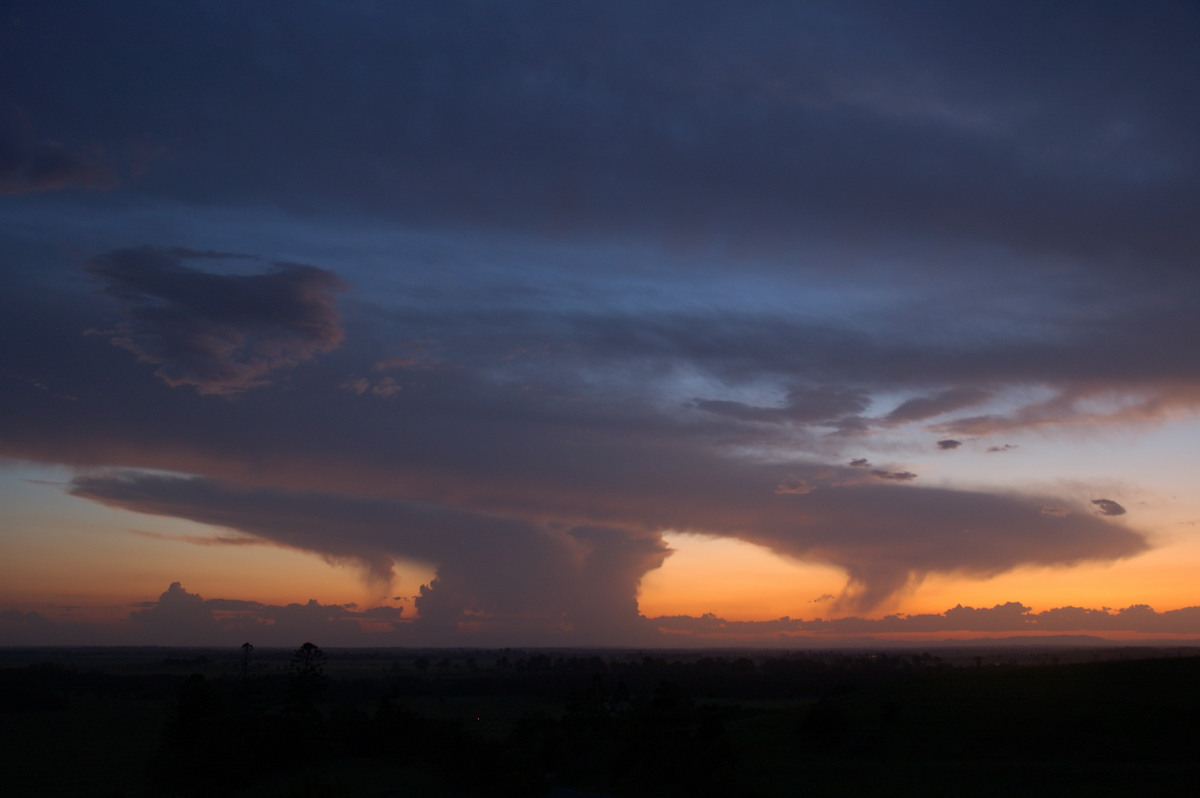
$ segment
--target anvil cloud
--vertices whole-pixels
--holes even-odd
[[[0,88],[13,129],[0,139],[3,288],[0,321],[0,457],[70,468],[69,495],[123,511],[192,521],[357,567],[381,597],[404,561],[436,570],[413,604],[427,640],[451,640],[472,628],[607,643],[654,641],[653,624],[638,611],[639,584],[668,559],[667,534],[733,538],[846,573],[839,612],[876,612],[932,575],[982,579],[1022,568],[1117,562],[1150,551],[1155,539],[1106,485],[983,484],[921,467],[1018,449],[1009,436],[1128,431],[1191,417],[1200,406],[1199,298],[1200,116],[1200,12],[1187,4],[937,4],[918,8],[886,3],[361,3],[237,7],[18,3],[3,23]]]

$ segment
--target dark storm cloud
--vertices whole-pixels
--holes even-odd
[[[323,269],[295,264],[275,264],[268,273],[247,275],[211,273],[186,265],[188,261],[234,257],[225,254],[143,248],[115,251],[92,259],[87,272],[103,280],[105,293],[121,302],[130,321],[120,323],[110,341],[136,355],[139,361],[159,365],[155,373],[170,386],[192,385],[201,393],[232,394],[266,385],[271,374],[336,347],[343,338],[331,295],[345,287],[339,279]]]
[[[1147,548],[1139,535],[1084,513],[1044,516],[1045,499],[1025,499],[959,491],[864,484],[829,469],[815,470],[794,490],[766,490],[762,483],[779,471],[732,461],[721,463],[698,450],[671,463],[677,473],[654,478],[655,463],[629,481],[613,482],[606,468],[555,479],[567,461],[556,459],[532,483],[510,480],[502,484],[424,487],[395,485],[477,508],[474,512],[422,501],[369,499],[240,488],[204,480],[141,476],[80,478],[74,493],[128,510],[173,516],[250,533],[286,545],[365,565],[378,580],[388,580],[393,556],[436,563],[439,576],[417,600],[423,618],[449,623],[473,608],[508,618],[542,608],[541,622],[603,616],[627,634],[637,629],[632,597],[642,575],[666,556],[657,534],[664,529],[743,538],[788,556],[827,563],[845,569],[852,581],[841,602],[845,608],[869,609],[932,572],[990,576],[1023,564],[1064,565],[1086,560],[1128,557]],[[538,458],[580,457],[577,446],[563,452],[545,449]],[[593,526],[563,527],[569,518],[593,519]],[[604,456],[604,449],[592,443],[586,450],[592,458]],[[637,460],[636,450],[623,447],[622,457]],[[602,522],[608,531],[589,531]],[[555,518],[550,524],[526,519]]]
[[[409,3],[392,6],[264,3],[232,10],[187,3],[136,11],[83,4],[74,15],[33,3],[17,5],[5,27],[4,90],[51,132],[88,127],[114,150],[153,145],[164,149],[138,189],[154,195],[230,201],[266,200],[296,207],[343,203],[416,221],[511,225],[541,231],[637,231],[670,237],[714,234],[757,246],[776,246],[800,232],[861,240],[867,218],[873,240],[942,234],[1119,262],[1122,253],[1139,252],[1159,264],[1194,250],[1198,238],[1184,209],[1195,205],[1197,115],[1179,101],[1197,94],[1196,14],[1188,5],[1112,6],[1014,7],[1008,4],[898,8],[892,4],[838,4],[610,3],[584,7],[547,2],[502,4]]]
[[[126,509],[189,518],[360,566],[382,585],[399,557],[435,563],[438,577],[416,597],[423,622],[446,629],[477,611],[499,623],[576,626],[597,640],[638,634],[637,581],[664,559],[664,530],[744,538],[786,555],[844,567],[851,579],[842,607],[875,606],[931,573],[989,576],[1023,565],[1059,565],[1132,556],[1147,546],[1139,533],[1056,497],[987,494],[910,485],[912,473],[848,457],[923,423],[950,441],[1030,428],[1149,421],[1200,406],[1195,268],[1200,76],[1197,15],[1189,6],[968,4],[922,8],[880,4],[304,4],[265,3],[242,6],[18,3],[0,24],[0,91],[31,120],[13,174],[33,186],[29,164],[52,152],[108,152],[123,172],[146,171],[103,197],[22,194],[0,209],[14,222],[0,315],[0,454],[41,462],[178,472],[196,479],[83,477],[76,493]],[[85,296],[67,264],[80,251],[107,297]],[[286,210],[290,232],[263,244],[261,207]],[[397,253],[374,244],[416,233],[421,242]],[[85,187],[85,170],[62,167],[62,186]]]
[[[1187,298],[1200,288],[1194,277],[1180,277],[1131,301],[1125,287],[1112,286],[1112,295],[1103,298],[1103,323],[1063,320],[1041,337],[978,335],[947,328],[944,336],[930,342],[889,326],[870,333],[770,312],[744,313],[734,310],[704,314],[690,309],[670,309],[652,314],[559,314],[459,315],[453,321],[473,336],[479,328],[512,341],[514,327],[541,343],[557,338],[559,348],[540,361],[544,369],[638,365],[659,370],[687,362],[733,386],[750,385],[766,380],[789,385],[792,394],[776,407],[716,397],[697,397],[693,405],[713,415],[739,421],[824,423],[868,426],[898,424],[898,419],[863,419],[854,414],[870,404],[870,394],[882,390],[910,391],[931,383],[956,382],[964,386],[951,392],[955,402],[1029,384],[1046,385],[1052,394],[990,415],[954,416],[929,427],[949,436],[978,436],[1062,424],[1078,419],[1100,423],[1149,420],[1200,402],[1200,367],[1188,342],[1200,335],[1200,321]],[[798,374],[809,384],[795,386]],[[450,341],[462,334],[447,330]]]
[[[197,491],[211,482],[84,481],[79,494],[134,510],[172,514],[245,532],[363,567],[378,584],[388,581],[392,557],[430,560],[439,576],[418,599],[424,617],[450,622],[477,605],[514,618],[545,602],[552,620],[608,614],[616,625],[634,623],[628,604],[642,573],[663,555],[657,536],[666,530],[741,537],[790,556],[837,565],[852,578],[843,607],[874,606],[933,572],[991,575],[1025,564],[1059,565],[1132,556],[1147,546],[1137,533],[1082,512],[1045,516],[1041,508],[1068,506],[1051,498],[1012,499],[977,493],[862,482],[862,469],[824,465],[817,455],[789,465],[772,464],[728,448],[778,442],[778,433],[734,436],[709,418],[743,420],[748,404],[732,416],[709,412],[690,417],[657,406],[653,395],[620,382],[597,389],[591,370],[624,368],[631,374],[653,374],[643,363],[676,363],[724,375],[732,358],[746,375],[784,371],[784,363],[825,365],[831,373],[875,374],[880,385],[892,384],[889,363],[903,344],[852,338],[832,356],[821,341],[770,318],[735,324],[717,320],[689,339],[682,321],[612,315],[599,339],[600,317],[557,314],[404,314],[394,336],[365,335],[291,375],[288,385],[243,392],[236,403],[158,385],[131,357],[82,331],[96,325],[97,310],[30,295],[1,322],[12,329],[11,370],[34,368],[72,401],[15,381],[7,389],[3,444],[6,455],[49,462],[159,469],[207,476],[230,486],[201,496],[176,495],[181,490]],[[200,254],[134,249],[95,261],[116,297],[125,302],[171,301],[184,286],[195,286],[176,303],[204,323],[229,317],[238,325],[265,318],[283,329],[312,308],[289,294],[291,273],[249,277],[203,273],[184,264]],[[806,421],[863,410],[864,390],[817,385],[792,390],[782,410]],[[418,369],[386,345],[390,339],[436,341],[445,367]],[[591,567],[627,598],[597,589],[595,601],[608,601],[603,611],[545,573],[575,573],[581,586]],[[402,389],[386,396],[341,388],[353,373],[377,376],[384,361]],[[607,559],[578,564],[607,545],[562,530],[609,528],[626,567],[619,570]],[[317,270],[301,272],[300,286],[315,285],[317,330],[330,330],[326,292],[336,280]],[[919,380],[926,362],[948,370],[950,358],[912,347],[902,355],[906,381]],[[472,525],[495,532],[459,549],[402,530],[410,528],[441,530],[448,542]],[[504,360],[514,343],[555,342],[544,358]],[[295,516],[302,502],[287,491],[320,492],[330,504]],[[318,349],[330,335],[301,339]],[[880,469],[895,481],[910,472]],[[376,519],[355,526],[356,511]],[[494,569],[509,562],[510,579]]]
[[[1149,548],[1140,536],[1081,511],[1050,515],[1042,513],[1046,499],[881,483],[867,483],[810,492],[802,496],[781,497],[791,501],[796,516],[789,525],[777,517],[762,520],[740,537],[802,560],[824,561],[844,569],[852,581],[838,603],[844,609],[864,609],[879,605],[884,597],[917,584],[928,574],[937,572],[982,577],[995,575],[1034,559],[1043,565],[1070,565],[1080,562],[1080,552],[1087,550],[1086,558],[1115,559],[1133,556]]]
[[[589,370],[621,366],[641,375],[640,362],[686,363],[716,372],[735,349],[750,373],[768,370],[777,342],[738,334],[714,349],[712,331],[703,346],[685,337],[682,324],[671,338],[652,338],[664,323],[614,315],[608,340],[597,340],[595,315],[572,326],[565,314],[510,314],[507,338],[498,346],[491,322],[463,313],[447,318],[404,315],[398,337],[366,334],[293,374],[287,386],[265,386],[229,402],[163,385],[124,352],[81,332],[97,324],[95,306],[30,294],[0,321],[12,331],[11,370],[34,368],[60,393],[51,395],[19,380],[6,387],[3,446],[7,456],[84,466],[121,466],[198,474],[206,480],[83,478],[77,494],[132,510],[177,516],[239,531],[359,566],[380,586],[390,578],[393,557],[435,563],[438,577],[417,598],[422,618],[447,628],[475,609],[540,625],[578,624],[597,640],[637,633],[636,584],[665,554],[659,535],[667,530],[740,537],[787,555],[843,567],[852,579],[842,607],[874,606],[931,573],[991,575],[1022,565],[1052,565],[1132,556],[1147,546],[1138,533],[1082,512],[1043,516],[1041,508],[1064,502],[876,483],[864,485],[862,469],[824,465],[818,457],[778,465],[729,448],[729,430],[707,420],[720,414],[683,415],[621,382],[598,391]],[[182,286],[199,286],[177,303],[199,318],[272,319],[283,327],[308,311],[304,302],[280,301],[273,278],[210,274],[182,265],[200,254],[135,249],[97,260],[112,292],[124,302],[172,301]],[[788,394],[789,409],[806,421],[863,409],[864,392],[817,385]],[[445,366],[420,369],[385,346],[393,338],[437,341]],[[343,389],[350,373],[378,375],[381,362],[404,389],[386,396]],[[528,362],[504,360],[516,335],[529,343],[553,331],[556,350]],[[300,285],[331,286],[333,277],[306,271]],[[774,427],[766,436],[735,436],[741,446],[777,441]],[[785,325],[758,320],[752,328],[787,335]],[[327,294],[318,292],[316,319],[327,320]],[[243,280],[263,279],[246,295],[232,289]],[[922,352],[914,349],[906,363],[919,365]],[[227,309],[218,300],[240,299]]]
[[[275,543],[362,566],[380,589],[392,582],[394,556],[435,564],[438,576],[415,599],[423,635],[450,634],[471,615],[486,617],[498,625],[519,623],[549,635],[571,631],[594,642],[631,640],[641,633],[635,597],[641,576],[660,565],[668,552],[659,537],[617,528],[581,527],[571,529],[445,507],[427,502],[354,498],[273,490],[252,490],[206,480],[135,476],[118,479],[95,477],[77,479],[73,494],[132,511],[176,517],[244,532]]]
[[[953,439],[945,439],[937,441],[937,446],[939,450],[953,450],[958,448],[962,445],[961,441]]]

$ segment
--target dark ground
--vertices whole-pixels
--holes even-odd
[[[863,652],[465,651],[322,651],[315,647],[293,651],[141,649],[0,649],[0,794],[8,796],[280,796],[758,796],[889,795],[952,796],[1193,794],[1200,771],[1200,657],[1195,649],[1011,649]]]

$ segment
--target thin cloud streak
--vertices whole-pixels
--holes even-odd
[[[268,542],[254,538],[244,537],[222,536],[173,535],[147,530],[129,529],[130,534],[140,537],[171,542],[179,542],[203,547],[240,546],[255,546],[270,545]]]

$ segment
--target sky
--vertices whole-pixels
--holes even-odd
[[[1200,104],[1200,8],[1194,3],[621,2],[12,2],[0,18],[0,644],[536,646],[802,645],[868,636],[904,638],[1093,633],[1119,639],[1200,637],[1200,416]]]

